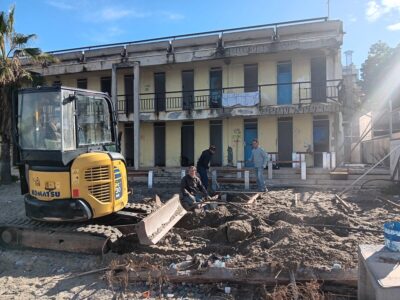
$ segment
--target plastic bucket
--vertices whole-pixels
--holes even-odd
[[[392,251],[400,252],[400,222],[389,222],[384,224],[384,234],[385,246]]]

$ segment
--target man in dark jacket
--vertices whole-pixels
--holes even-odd
[[[183,177],[181,181],[181,189],[182,203],[186,209],[191,209],[195,203],[200,202],[204,198],[208,198],[208,194],[207,191],[203,185],[200,180],[196,175],[196,167],[192,166],[188,169],[188,174]]]
[[[206,190],[208,189],[208,176],[207,172],[209,168],[209,164],[213,155],[215,154],[216,148],[213,144],[209,147],[210,148],[203,151],[197,163],[197,170],[200,175],[200,178],[202,183]]]

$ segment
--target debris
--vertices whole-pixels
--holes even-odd
[[[230,294],[231,292],[231,287],[226,287],[224,288],[225,294]]]
[[[143,298],[147,298],[145,299],[150,298],[151,294],[151,292],[150,291],[146,291],[142,293]]]
[[[334,263],[332,267],[332,270],[338,270],[342,269],[341,265],[338,263]]]
[[[227,238],[230,243],[234,243],[245,239],[251,235],[252,231],[252,229],[251,224],[245,221],[232,221],[227,224]]]
[[[212,266],[218,268],[225,268],[225,262],[224,262],[220,260],[215,260]]]
[[[377,199],[382,201],[397,208],[400,208],[400,204],[398,204],[384,197],[380,196],[378,196]]]
[[[336,199],[338,204],[339,204],[339,207],[343,209],[343,210],[347,212],[351,212],[352,210],[351,206],[350,205],[350,204],[345,201],[337,194],[335,194],[335,198],[333,199]]]

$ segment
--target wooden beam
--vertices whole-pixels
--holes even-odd
[[[276,272],[266,268],[253,269],[247,268],[216,268],[212,267],[201,270],[194,270],[180,271],[167,269],[155,270],[133,270],[128,271],[128,280],[131,282],[142,281],[146,281],[150,278],[155,282],[162,278],[169,282],[174,283],[186,282],[187,283],[210,283],[223,282],[272,285],[279,284],[286,284],[291,282],[289,272],[285,271],[280,272],[277,277]],[[314,280],[326,282],[331,282],[351,286],[357,286],[358,269],[351,269],[349,270],[335,270],[329,271],[307,270],[299,270],[291,274],[296,277],[296,282],[304,282]],[[116,275],[118,277],[118,270],[115,271]]]

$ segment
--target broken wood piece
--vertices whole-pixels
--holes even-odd
[[[378,230],[366,228],[361,228],[344,226],[328,224],[300,224],[300,226],[315,227],[320,227],[324,228],[324,227],[328,228],[343,229],[351,231],[367,232],[383,234],[383,230]]]
[[[294,196],[294,199],[292,201],[292,207],[297,207],[298,205],[298,196],[297,192]]]
[[[142,281],[146,281],[150,278],[155,282],[162,278],[171,283],[178,283],[182,282],[199,284],[200,283],[227,282],[235,283],[258,284],[272,285],[281,284],[286,284],[291,282],[290,275],[288,272],[282,271],[278,277],[272,270],[265,268],[209,268],[201,270],[188,270],[184,271],[168,270],[128,271],[128,281],[133,282]],[[304,282],[314,280],[326,282],[331,282],[351,286],[357,286],[357,279],[358,273],[357,269],[352,269],[348,270],[334,270],[330,271],[306,270],[299,270],[292,273],[297,282]],[[123,277],[127,274],[121,274]]]
[[[345,210],[348,212],[351,212],[352,210],[352,209],[351,205],[344,200],[337,194],[335,194],[335,198],[340,204],[343,208]]]
[[[298,289],[296,283],[294,272],[291,270],[290,269],[289,274],[290,281],[292,292],[293,298],[294,300],[298,300],[299,295],[298,293]]]
[[[381,196],[378,196],[377,198],[382,201],[384,201],[384,202],[397,208],[400,208],[400,205],[388,199]]]
[[[255,201],[256,200],[260,197],[260,193],[255,193],[254,195],[250,196],[250,197],[247,201],[246,203],[249,204],[253,204]]]

